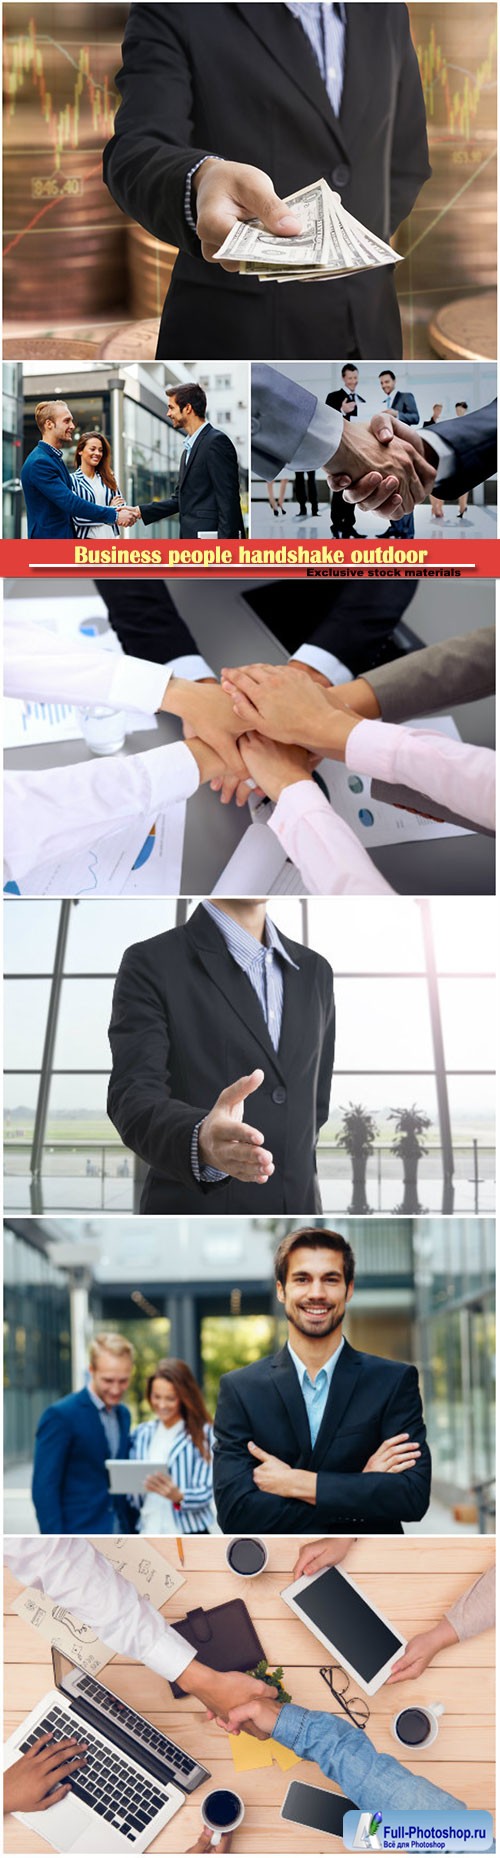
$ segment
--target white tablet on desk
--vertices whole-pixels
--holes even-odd
[[[367,1600],[350,1576],[336,1566],[312,1576],[304,1576],[284,1590],[281,1597],[333,1656],[368,1695],[374,1695],[389,1677],[394,1662],[404,1651],[406,1642],[380,1611]]]
[[[167,1469],[165,1462],[156,1464],[150,1461],[112,1459],[105,1461],[112,1493],[118,1495],[140,1495],[145,1493],[146,1480],[153,1475],[161,1474],[165,1475]]]

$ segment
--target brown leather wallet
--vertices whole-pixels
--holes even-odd
[[[240,1599],[235,1599],[207,1610],[200,1608],[192,1609],[185,1618],[175,1622],[175,1628],[192,1647],[195,1655],[211,1669],[220,1672],[236,1671],[245,1672],[252,1670],[266,1655],[258,1638],[245,1603]],[[171,1683],[173,1696],[181,1697],[184,1693],[176,1682]]]

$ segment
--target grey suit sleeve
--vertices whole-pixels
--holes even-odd
[[[277,369],[267,364],[257,364],[252,370],[252,395],[251,440],[252,468],[255,473],[269,481],[291,459],[307,431],[318,405],[317,396],[293,381]]]
[[[428,715],[493,694],[495,687],[495,636],[493,627],[483,629],[443,641],[411,653],[402,658],[363,673],[376,695],[383,721],[401,723],[424,715]]]

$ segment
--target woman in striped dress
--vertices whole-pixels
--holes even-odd
[[[146,1393],[154,1418],[139,1425],[132,1435],[130,1457],[155,1464],[165,1464],[165,1471],[154,1471],[146,1480],[145,1495],[138,1500],[140,1505],[139,1532],[149,1535],[210,1533],[215,1525],[212,1491],[213,1485],[213,1427],[202,1394],[187,1363],[171,1358],[160,1361],[148,1379]]]
[[[99,522],[99,505],[110,505],[115,503],[118,510],[124,500],[120,493],[112,467],[111,446],[102,432],[86,432],[81,435],[76,447],[74,460],[75,468],[71,473],[72,489],[89,503],[89,522],[82,521],[74,522],[74,531],[77,538],[85,540],[89,538],[103,541],[114,535],[124,535],[116,523],[111,529],[109,523]]]

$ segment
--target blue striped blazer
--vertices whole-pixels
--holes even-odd
[[[208,1424],[204,1428],[204,1435],[210,1451],[210,1459],[204,1459],[194,1444],[186,1427],[173,1446],[169,1460],[169,1471],[183,1494],[181,1506],[176,1513],[179,1534],[194,1534],[212,1530],[214,1526],[213,1489],[213,1449],[214,1435],[212,1426]],[[148,1457],[152,1436],[159,1422],[153,1419],[139,1424],[131,1435],[129,1455],[131,1459],[144,1460]],[[143,1500],[139,1498],[138,1502],[140,1508]]]
[[[73,520],[74,533],[77,538],[85,540],[88,534],[89,528],[94,526],[99,520],[102,506],[98,504],[92,488],[92,484],[79,466],[75,471],[70,473],[72,487],[76,494],[92,506],[89,516],[88,526],[84,521]],[[105,485],[105,501],[107,506],[111,505],[114,493],[109,486]],[[116,522],[113,526],[106,525],[109,534],[120,537],[120,530]]]

